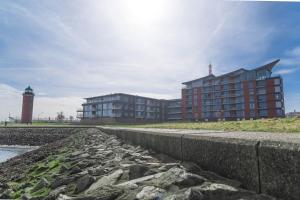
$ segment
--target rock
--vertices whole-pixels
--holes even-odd
[[[70,176],[64,177],[64,176],[62,177],[56,177],[51,184],[51,188],[54,189],[60,186],[69,184],[73,182],[74,182],[74,180],[75,178]]]
[[[84,153],[83,151],[76,151],[72,153],[71,152],[70,157],[76,157]]]
[[[75,166],[72,167],[69,171],[69,173],[70,175],[82,172],[81,168],[75,165]]]
[[[198,175],[190,173],[184,172],[185,173],[181,174],[179,180],[176,181],[175,185],[186,187],[189,187],[199,185],[205,182],[207,179],[204,178]]]
[[[23,183],[19,185],[19,189],[24,189],[28,187],[31,187],[33,185],[29,182],[24,182],[26,183]]]
[[[142,191],[137,194],[136,197],[137,200],[154,200],[152,199],[158,200],[162,200],[163,198],[163,193],[166,191],[160,188],[157,188],[153,186],[147,186],[143,188]]]
[[[59,187],[51,191],[48,196],[45,200],[53,200],[57,199],[59,195],[66,192],[67,191],[67,187],[66,186],[63,186]]]
[[[58,200],[68,200],[73,199],[73,198],[66,195],[64,195],[60,194],[57,199]]]
[[[1,194],[0,195],[0,199],[10,199],[11,195],[13,192],[13,190],[11,189],[7,189]]]
[[[158,187],[164,188],[164,189],[169,187],[174,184],[179,186],[182,187],[186,187],[198,185],[203,183],[206,179],[202,177],[195,174],[188,173],[184,170],[180,168],[175,167],[165,172],[163,172],[162,176],[161,176],[156,180],[154,180],[154,184]]]
[[[202,170],[197,164],[190,162],[183,162],[182,165],[184,167],[186,171],[191,173],[198,174],[198,172],[201,172]]]
[[[133,165],[129,166],[129,180],[130,180],[142,177],[144,176],[145,172],[146,172],[150,169],[146,166],[137,164],[135,165]]]
[[[186,200],[200,200],[204,199],[204,198],[203,194],[199,191],[193,188],[189,188],[184,194],[185,197],[183,198]]]
[[[83,177],[79,178],[76,182],[76,184],[75,193],[79,193],[87,189],[95,180],[92,176],[88,175],[84,175]]]
[[[61,174],[69,170],[65,165],[62,165],[60,168],[59,173]]]
[[[88,173],[93,176],[98,176],[102,175],[106,173],[105,169],[101,166],[97,166],[99,167],[96,167],[88,169]]]
[[[90,188],[84,193],[88,193],[87,194],[103,186],[110,185],[111,185],[115,184],[123,173],[123,171],[124,170],[120,169],[107,176],[104,176],[90,186]]]
[[[9,186],[5,183],[0,182],[0,188],[3,189],[7,189],[8,187]]]
[[[82,194],[77,197],[73,198],[75,200],[114,200],[120,196],[124,191],[121,189],[120,188],[109,185],[105,185],[107,186],[102,186],[97,188],[97,189],[90,191],[90,193],[88,194]]]
[[[152,179],[156,179],[160,177],[160,175],[161,177],[163,173],[160,173],[152,175],[142,177],[137,179],[129,180],[131,181],[124,182],[117,185],[119,187],[128,187],[126,186],[130,187],[135,184],[136,185],[140,183],[142,183],[146,181],[148,181]]]
[[[210,191],[216,191],[220,190],[220,191],[237,192],[238,190],[238,189],[234,187],[228,185],[216,183],[212,183],[208,182],[198,187],[199,190],[203,192]]]
[[[211,181],[217,183],[219,183],[232,186],[233,187],[240,187],[242,184],[238,181],[230,179],[228,179],[224,177],[222,177],[213,172],[203,170],[203,171],[198,172],[197,174],[202,176]]]
[[[50,184],[47,179],[43,178],[41,178],[37,184],[31,189],[31,192],[34,192],[39,190],[45,187],[48,187]]]
[[[20,199],[23,200],[30,200],[31,198],[29,194],[23,194]]]
[[[161,171],[155,168],[151,168],[153,169],[150,169],[144,173],[144,176],[147,176],[155,174],[162,172]]]
[[[179,167],[181,166],[177,163],[168,163],[164,165],[157,169],[161,171],[166,171],[174,167]]]
[[[84,160],[80,161],[78,164],[77,162],[77,166],[81,169],[89,167],[95,165],[95,161],[89,160]]]

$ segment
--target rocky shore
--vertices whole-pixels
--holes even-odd
[[[242,185],[237,181],[227,179],[208,171],[203,170],[193,163],[181,162],[168,157],[142,148],[138,146],[133,146],[122,142],[114,136],[108,135],[96,129],[80,130],[79,132],[61,140],[45,145],[38,149],[27,153],[0,164],[0,199],[50,199],[99,200],[213,200],[272,200],[276,198],[264,195],[260,195],[248,190],[242,189]]]

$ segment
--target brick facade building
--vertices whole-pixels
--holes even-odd
[[[283,79],[279,76],[272,76],[272,69],[280,60],[278,60],[252,70],[247,70],[242,68],[232,72],[219,76],[215,76],[211,74],[205,77],[182,83],[186,86],[182,90],[182,120],[231,120],[254,119],[262,118],[283,117],[285,116],[283,87]]]
[[[28,86],[23,94],[22,112],[21,119],[21,123],[32,123],[33,105],[34,98],[34,94],[32,88],[29,86]]]

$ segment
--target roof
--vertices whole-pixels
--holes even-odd
[[[196,79],[189,81],[181,83],[185,85],[187,84],[191,84],[189,83],[195,82],[200,80],[204,80],[210,78],[219,78],[233,74],[238,72],[239,71],[250,71],[252,70],[248,70],[243,68],[240,68],[236,70],[225,74],[223,74],[219,76],[210,75]],[[281,60],[279,59],[276,60],[272,62],[256,68],[255,69],[251,69],[257,71],[263,69],[272,70],[272,68]]]
[[[113,93],[111,94],[103,95],[91,97],[85,98],[83,99],[91,99],[104,97],[109,96],[121,95],[134,97],[138,97],[154,100],[165,100],[163,99],[158,99],[147,97],[142,96],[134,95],[123,93]]]
[[[33,90],[30,86],[30,85],[24,90],[28,90],[33,91]]]

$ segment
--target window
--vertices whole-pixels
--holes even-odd
[[[262,94],[266,94],[266,89],[264,88],[259,88],[257,92],[258,95]]]
[[[261,109],[266,109],[267,107],[267,103],[266,102],[262,102],[258,104],[260,105],[258,107]]]
[[[276,112],[278,116],[282,116],[283,114],[283,110],[281,109],[276,109]]]
[[[249,82],[248,85],[249,90],[250,89],[253,88],[253,82]]]
[[[254,102],[254,96],[252,94],[250,97],[250,102]]]
[[[280,85],[281,82],[280,79],[274,79],[274,84],[276,85]]]
[[[252,88],[249,89],[249,94],[252,95],[254,94],[254,89]]]
[[[282,106],[282,102],[280,101],[276,101],[276,108],[281,108]]]
[[[281,94],[275,94],[275,98],[276,100],[280,100],[281,98]]]
[[[276,86],[275,89],[276,94],[277,93],[281,92],[281,90],[280,86]]]
[[[254,109],[254,103],[250,103],[250,109]]]
[[[255,113],[254,110],[250,110],[250,117],[255,117]]]
[[[259,110],[259,116],[262,117],[267,117],[267,110]]]
[[[266,100],[266,95],[258,95],[258,102],[265,102]]]

